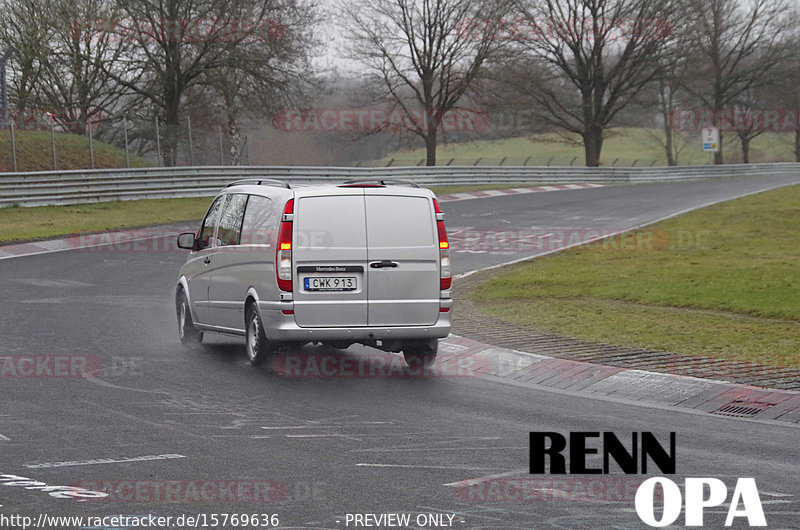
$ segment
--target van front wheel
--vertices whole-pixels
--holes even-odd
[[[203,337],[203,332],[199,330],[194,326],[187,298],[182,288],[180,288],[176,297],[176,306],[178,321],[178,326],[179,336],[181,343],[192,346],[202,343]]]
[[[268,341],[264,332],[263,325],[257,310],[254,305],[250,305],[247,310],[246,325],[246,350],[248,358],[251,364],[256,366],[261,364],[275,353],[275,346]]]
[[[429,367],[433,365],[437,356],[438,348],[438,339],[432,339],[424,340],[412,340],[404,341],[403,346],[403,352],[408,368],[415,369],[421,366],[425,368]]]

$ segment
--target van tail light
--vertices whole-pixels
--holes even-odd
[[[293,199],[289,199],[286,203],[280,225],[277,244],[276,257],[276,269],[277,283],[280,290],[292,292],[292,238],[293,216]]]
[[[444,214],[440,208],[437,200],[433,199],[436,217],[439,245],[440,261],[440,290],[450,289],[452,283],[450,257],[450,249],[444,222]]]

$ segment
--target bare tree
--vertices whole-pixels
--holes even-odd
[[[19,114],[35,105],[35,90],[42,73],[41,59],[43,50],[46,50],[49,37],[49,27],[46,23],[47,0],[0,0],[0,44],[13,47],[15,51],[10,60],[10,73],[9,80],[11,101]]]
[[[504,43],[497,33],[500,24],[510,5],[502,0],[357,0],[352,2],[341,1],[342,25],[345,29],[350,56],[367,67],[367,75],[381,88],[380,99],[388,103],[401,113],[406,127],[425,141],[427,165],[435,165],[438,136],[446,115],[455,109],[464,95],[477,88],[484,66]]]
[[[263,79],[284,79],[296,68],[295,55],[278,53],[273,55],[264,63],[256,65],[256,58],[246,52],[252,43],[267,44],[285,38],[294,28],[283,23],[284,18],[295,11],[312,9],[314,5],[292,0],[116,0],[124,17],[108,29],[111,33],[136,44],[136,51],[120,59],[126,73],[114,76],[118,82],[160,110],[166,123],[166,161],[174,159],[180,125],[181,104],[190,87],[213,84],[211,76],[216,71],[227,71],[228,78],[255,72]]]
[[[582,137],[587,166],[598,166],[603,145],[604,133],[619,112],[632,102],[646,86],[658,79],[662,72],[673,34],[672,28],[678,2],[670,0],[519,0],[519,10],[527,24],[527,29],[517,40],[520,47],[538,66],[535,77],[514,69],[517,86],[528,92],[538,107],[542,117],[552,125]]]
[[[689,39],[692,50],[694,73],[689,76],[685,87],[714,115],[714,125],[718,126],[722,111],[734,104],[741,95],[763,85],[771,73],[784,59],[786,46],[784,31],[790,17],[785,17],[787,6],[786,0],[684,0]],[[715,153],[714,164],[722,164],[724,160],[721,131],[719,151]]]
[[[131,43],[95,32],[96,21],[117,19],[117,12],[111,4],[104,0],[51,0],[47,5],[46,20],[32,22],[39,25],[48,24],[48,43],[41,51],[42,74],[36,87],[37,101],[42,107],[55,109],[55,120],[67,131],[84,134],[89,122],[99,123],[105,115],[119,111],[118,104],[126,91],[114,79],[115,75],[121,75],[119,58],[130,51]]]
[[[292,2],[285,5],[279,21],[270,19],[273,24],[277,24],[267,38],[248,39],[239,43],[229,43],[231,60],[229,64],[213,70],[206,75],[203,84],[217,97],[219,110],[224,118],[226,135],[230,144],[231,164],[239,165],[241,157],[241,117],[244,112],[251,118],[264,117],[275,113],[280,105],[295,105],[319,88],[317,74],[309,62],[319,43],[312,30],[320,23],[318,12],[312,3]]]

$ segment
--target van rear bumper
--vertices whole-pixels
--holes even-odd
[[[285,315],[279,310],[274,309],[275,305],[270,303],[264,304],[259,303],[259,311],[268,339],[279,341],[329,341],[338,340],[360,342],[359,341],[445,338],[449,335],[451,328],[450,312],[440,313],[436,324],[429,326],[366,327],[299,327],[294,320],[294,315]]]

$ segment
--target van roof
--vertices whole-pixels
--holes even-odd
[[[356,195],[367,194],[371,191],[386,195],[386,191],[377,190],[391,190],[392,195],[436,197],[430,189],[418,187],[410,187],[404,183],[397,186],[387,179],[386,184],[380,184],[376,181],[360,182],[356,185],[338,184],[307,184],[289,185],[289,183],[273,179],[259,179],[255,178],[233,182],[224,188],[223,192],[236,192],[260,195],[271,197],[300,197],[326,195]]]

